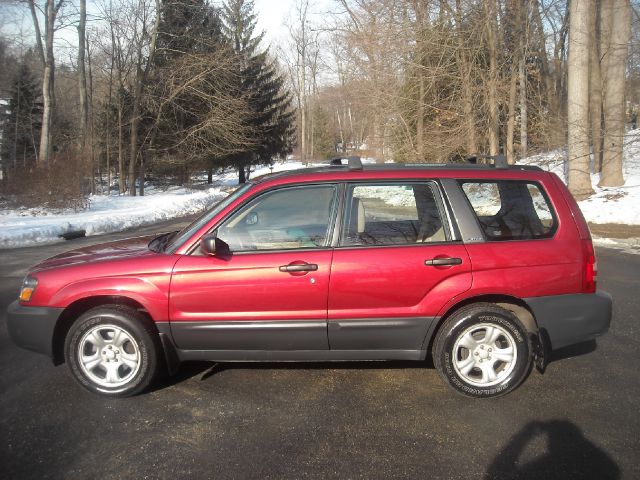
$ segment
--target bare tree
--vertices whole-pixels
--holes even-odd
[[[593,0],[587,1],[571,1],[570,6],[568,81],[568,186],[573,195],[578,199],[586,198],[593,193],[589,165],[589,138],[588,134],[589,116],[589,26],[590,12],[594,5]]]
[[[37,51],[43,66],[42,95],[43,99],[43,109],[39,153],[36,160],[39,165],[49,165],[52,143],[52,117],[55,104],[55,92],[54,88],[55,70],[54,43],[54,35],[56,28],[56,18],[65,0],[45,0],[43,7],[37,6],[35,0],[27,0],[30,10],[35,31]],[[38,10],[44,17],[44,45],[38,15]]]

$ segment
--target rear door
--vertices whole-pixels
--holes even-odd
[[[313,185],[309,186],[281,188],[262,194],[228,217],[217,229],[217,237],[230,247],[227,255],[206,256],[197,251],[182,257],[175,265],[172,279],[169,311],[173,336],[179,348],[194,350],[324,350],[328,349],[326,327],[328,287],[332,253],[330,234],[335,211],[337,189],[336,185]]]
[[[465,247],[453,234],[438,187],[434,182],[412,182],[354,183],[347,186],[340,242],[334,253],[329,289],[328,322],[329,345],[332,350],[383,350],[414,351],[417,357],[427,333],[440,309],[449,299],[469,289],[471,285],[471,266]]]

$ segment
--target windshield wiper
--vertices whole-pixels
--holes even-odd
[[[174,237],[178,233],[177,229],[176,231],[168,232],[158,236],[151,240],[148,245],[149,249],[156,252],[163,252],[168,244]]]

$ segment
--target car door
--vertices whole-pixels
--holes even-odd
[[[334,253],[329,290],[328,317],[328,333],[331,350],[360,350],[413,351],[417,357],[422,344],[440,309],[448,299],[471,288],[471,265],[464,245],[454,237],[437,185],[432,182],[412,182],[389,183],[354,183],[347,187],[340,242]],[[404,353],[396,358],[409,358]]]
[[[172,334],[179,349],[198,350],[320,350],[328,348],[326,329],[328,287],[332,253],[330,239],[336,207],[337,186],[327,184],[274,189],[260,194],[222,221],[215,231],[220,245],[228,245],[228,251],[211,256],[198,251],[180,258],[175,265],[172,277],[169,308]]]

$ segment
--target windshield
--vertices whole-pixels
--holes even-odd
[[[212,208],[206,211],[189,225],[180,231],[171,239],[171,243],[167,246],[166,251],[171,253],[220,212],[243,194],[254,185],[250,183],[246,183],[241,186],[231,193]]]

